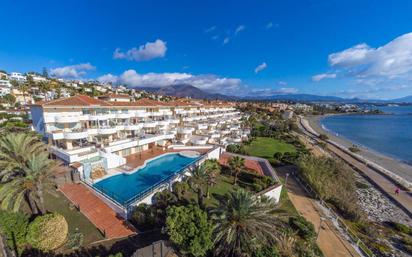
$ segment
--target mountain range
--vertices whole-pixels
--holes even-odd
[[[327,102],[350,103],[412,103],[412,95],[400,98],[387,100],[373,99],[345,98],[334,96],[325,96],[309,94],[279,94],[267,96],[246,96],[242,97],[223,95],[225,94],[210,93],[189,84],[177,84],[164,87],[135,87],[135,89],[157,94],[178,97],[188,97],[198,99],[221,100],[258,100],[277,101],[275,100],[284,101],[307,102]]]

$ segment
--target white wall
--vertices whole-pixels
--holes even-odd
[[[283,185],[279,185],[271,189],[263,194],[264,195],[275,201],[275,203],[278,203],[280,201],[280,197]]]

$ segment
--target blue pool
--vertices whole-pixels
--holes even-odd
[[[159,157],[147,163],[146,166],[134,172],[127,174],[121,174],[109,177],[98,182],[92,186],[101,191],[108,196],[117,202],[125,206],[135,198],[135,197],[143,194],[149,190],[154,186],[169,179],[169,178],[183,170],[188,165],[195,162],[198,158],[193,158],[185,157],[177,153],[175,154],[167,154]]]

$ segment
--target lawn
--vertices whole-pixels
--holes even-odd
[[[84,236],[83,247],[91,243],[99,240],[103,240],[104,238],[94,225],[81,213],[74,208],[70,208],[70,201],[60,192],[56,191],[54,196],[48,192],[45,196],[45,203],[46,209],[50,212],[57,212],[63,215],[68,223],[69,227],[69,233],[72,234],[78,232],[82,233]]]
[[[295,152],[296,150],[294,146],[290,144],[281,141],[273,138],[263,137],[258,137],[252,141],[249,145],[245,145],[245,149],[248,155],[260,157],[265,158],[271,161],[273,158],[274,153],[279,152],[285,153],[286,152]]]

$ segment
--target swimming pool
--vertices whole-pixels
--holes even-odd
[[[166,154],[159,157],[146,163],[146,166],[130,173],[126,174],[120,174],[109,177],[98,182],[92,186],[97,189],[117,202],[124,206],[125,206],[134,200],[138,196],[144,194],[154,186],[158,185],[168,180],[176,174],[183,170],[184,168],[198,160],[198,157],[193,158],[185,157],[177,153]]]

